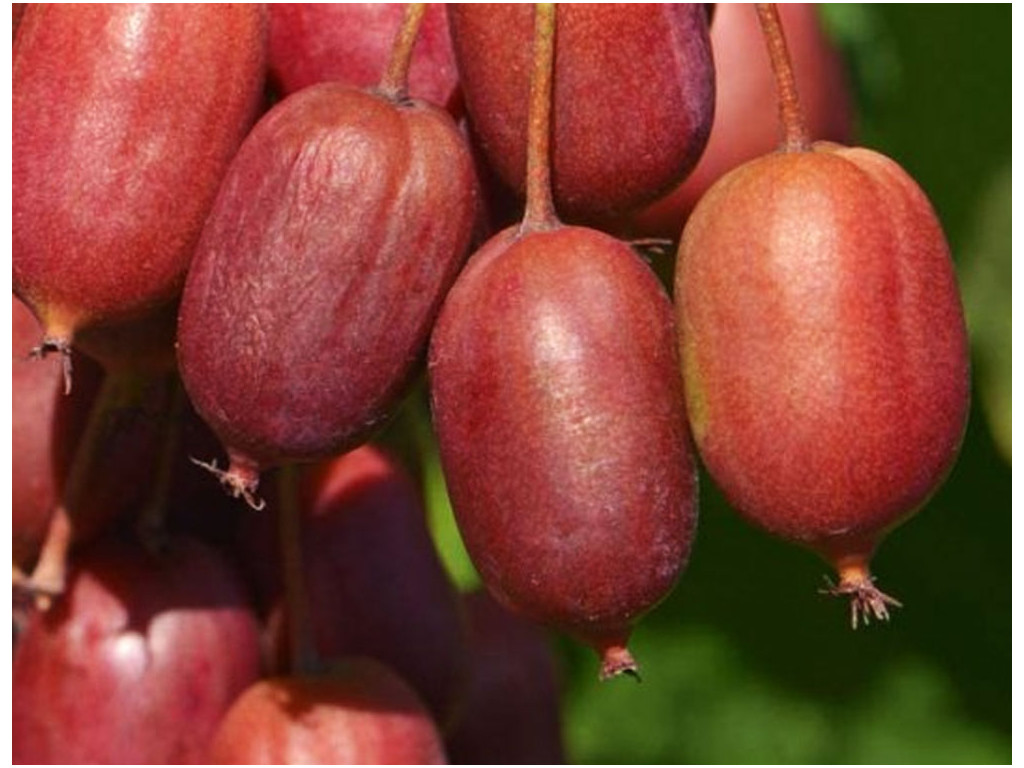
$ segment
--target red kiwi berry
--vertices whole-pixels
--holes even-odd
[[[289,95],[262,118],[244,142],[228,172],[202,236],[185,287],[179,319],[179,366],[192,403],[225,445],[230,465],[224,472],[211,465],[232,492],[259,506],[255,493],[260,471],[278,464],[329,457],[363,442],[390,414],[420,365],[436,312],[468,253],[478,198],[471,156],[464,138],[446,111],[406,96],[405,80],[416,24],[402,28],[389,70],[378,89],[360,90],[335,83],[321,83]]]
[[[485,590],[465,594],[463,601],[471,628],[470,685],[462,717],[454,730],[445,737],[450,760],[456,764],[555,765],[566,763],[561,730],[559,682],[555,659],[546,633],[539,627],[512,614],[500,605]]]
[[[93,764],[167,764],[202,763],[216,727],[236,697],[256,681],[260,673],[259,626],[239,577],[218,552],[194,540],[174,538],[161,556],[151,556],[136,542],[106,536],[76,557],[67,593],[49,612],[34,612],[15,649],[12,672],[12,751],[14,763]]]
[[[340,663],[329,673],[316,676],[275,677],[258,681],[236,700],[219,725],[206,760],[216,764],[317,765],[390,764],[418,765],[447,763],[443,741],[431,718],[414,691],[389,668],[371,659],[355,657]]]
[[[715,111],[710,137],[697,165],[681,185],[664,197],[631,214],[612,229],[635,238],[663,238],[677,243],[689,213],[709,187],[731,169],[778,148],[777,109],[770,66],[754,9],[747,3],[720,3],[710,34],[715,66]],[[786,30],[788,46],[809,133],[817,138],[848,144],[853,136],[852,96],[841,56],[824,29],[818,3],[787,3],[779,5],[779,13]]]
[[[67,353],[73,345],[91,346],[83,332],[144,321],[177,298],[202,226],[227,165],[253,119],[261,98],[265,57],[266,12],[261,4],[28,4],[13,45],[12,150],[13,288],[35,313],[44,330],[38,351]]]
[[[375,658],[393,668],[419,693],[441,727],[451,723],[459,710],[466,682],[467,635],[460,600],[433,545],[418,487],[393,458],[374,446],[366,445],[328,461],[302,468],[298,482],[298,506],[301,519],[302,561],[313,642],[320,657],[328,659],[355,655]],[[277,657],[287,658],[287,635],[281,631]]]
[[[531,115],[529,188],[525,221],[493,237],[472,257],[445,301],[431,340],[429,367],[433,412],[442,462],[458,525],[470,555],[490,593],[514,612],[563,630],[593,647],[602,658],[601,678],[638,669],[625,645],[633,624],[668,593],[686,562],[696,522],[696,475],[690,449],[671,304],[653,273],[626,244],[595,230],[561,225],[552,208],[548,170],[547,135],[555,13],[550,3],[538,5]]]
[[[375,87],[389,59],[391,43],[403,20],[405,3],[273,3],[268,6],[270,20],[269,77],[283,96],[319,82],[334,81],[361,88]],[[447,108],[457,118],[461,112],[461,100],[457,74],[444,4],[428,3],[417,38],[410,65],[408,96]]]
[[[681,182],[698,160],[709,135],[714,108],[714,74],[705,8],[702,4],[559,4],[551,130],[553,193],[557,210],[571,222],[593,222],[646,204]],[[525,191],[530,66],[531,4],[453,4],[448,7],[450,28],[470,125],[489,161],[504,182],[521,194]]]
[[[919,510],[947,475],[957,456],[968,414],[969,368],[965,323],[949,249],[934,210],[917,184],[895,162],[871,150],[807,140],[777,18],[770,5],[760,9],[780,85],[786,138],[784,149],[741,166],[715,184],[698,205],[686,227],[679,250],[676,278],[683,369],[693,432],[707,470],[741,514],[765,530],[813,550],[836,568],[840,582],[827,591],[851,597],[852,623],[888,618],[888,606],[900,604],[874,586],[868,563],[886,533]]]

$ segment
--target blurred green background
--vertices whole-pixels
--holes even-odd
[[[825,18],[848,63],[858,106],[860,143],[895,157],[926,190],[944,223],[960,276],[972,340],[974,386],[971,418],[959,463],[944,486],[921,513],[886,539],[873,564],[882,588],[904,601],[889,624],[850,630],[846,603],[817,594],[828,568],[815,557],[750,528],[729,509],[707,477],[702,475],[700,527],[690,566],[670,598],[639,625],[630,644],[645,673],[641,685],[627,679],[598,684],[596,659],[589,650],[555,637],[565,676],[564,727],[570,761],[591,763],[1008,763],[1011,759],[1011,561],[1010,380],[1011,10],[1009,5],[850,5],[825,7]],[[458,547],[435,458],[426,475],[434,526],[451,569],[464,587],[476,578]]]

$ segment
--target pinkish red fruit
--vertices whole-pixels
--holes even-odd
[[[615,227],[633,237],[665,238],[677,242],[689,213],[709,187],[727,172],[741,164],[777,149],[780,143],[776,91],[768,54],[754,6],[742,3],[718,3],[710,35],[714,55],[716,96],[714,119],[707,145],[695,169],[680,186],[665,197],[626,217],[626,223]],[[788,3],[778,4],[808,132],[814,138],[848,143],[853,133],[851,96],[841,57],[823,29],[816,4]]]
[[[195,541],[174,540],[166,556],[150,558],[140,546],[106,538],[78,560],[67,594],[48,612],[34,614],[15,651],[12,676],[12,746],[14,763],[174,764],[203,762],[214,730],[234,699],[258,678],[260,668],[258,627],[238,578],[218,554]]]
[[[323,82],[292,95],[272,109],[251,132],[231,166],[205,228],[185,288],[179,319],[179,360],[182,378],[194,405],[225,445],[232,465],[224,479],[239,494],[252,496],[261,470],[281,463],[329,457],[361,443],[388,417],[418,369],[437,310],[466,255],[476,212],[477,196],[471,157],[462,136],[447,113],[424,103]]]
[[[671,304],[655,277],[626,244],[591,229],[561,226],[520,235],[518,226],[500,233],[475,254],[448,296],[432,337],[429,363],[433,412],[442,462],[457,521],[467,549],[490,592],[511,610],[567,632],[592,646],[601,655],[603,677],[636,668],[625,646],[633,624],[668,593],[686,562],[696,523],[696,476],[689,443]]]
[[[360,88],[374,87],[380,80],[390,59],[392,46],[406,10],[406,4],[370,3],[273,3],[268,6],[270,19],[269,72],[272,80],[285,95],[317,83],[331,81]],[[457,117],[461,111],[457,74],[443,3],[429,3],[412,54],[409,76],[409,96],[446,108]]]
[[[595,220],[644,205],[681,182],[700,157],[710,130],[715,98],[713,65],[703,4],[558,4],[551,134],[553,188],[556,210],[568,220]],[[530,4],[450,4],[449,23],[470,124],[489,161],[506,184],[522,193],[525,188],[528,99],[534,11]]]
[[[841,578],[836,591],[853,595],[854,624],[859,616],[885,618],[887,598],[872,586],[867,563],[882,537],[921,508],[942,481],[956,458],[967,419],[969,391],[968,349],[964,318],[949,250],[934,211],[918,185],[892,160],[866,149],[816,143],[812,150],[776,153],[751,162],[725,176],[704,197],[685,228],[675,277],[684,375],[693,433],[708,471],[742,515],[773,534],[810,548],[835,566]]]
[[[214,764],[321,765],[388,764],[442,764],[446,762],[442,739],[422,704],[407,684],[381,663],[367,659],[350,658],[322,676],[268,678],[255,684],[240,696],[221,722],[206,760]]]
[[[202,226],[227,165],[253,118],[261,96],[265,58],[265,11],[260,4],[28,4],[14,44],[12,98],[13,289],[34,311],[44,329],[43,348],[67,350],[86,329],[137,322],[176,299]]]

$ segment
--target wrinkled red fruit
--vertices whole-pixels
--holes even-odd
[[[32,308],[44,328],[44,347],[66,350],[83,329],[137,321],[172,301],[180,291],[196,241],[226,167],[253,118],[260,99],[265,61],[265,10],[259,4],[30,4],[21,22],[14,47],[12,97],[13,290]]]
[[[65,396],[62,369],[59,361],[30,359],[28,352],[38,341],[41,330],[30,310],[14,296],[13,302],[12,416],[12,541],[14,565],[26,572],[31,570],[45,537],[50,518],[57,503],[99,384],[100,372],[86,362],[79,368],[78,383],[70,396]]]
[[[500,606],[485,591],[466,595],[464,602],[471,625],[472,650],[470,658],[471,682],[462,719],[446,740],[449,756],[454,764],[547,765],[565,763],[562,741],[558,684],[553,656],[544,633],[535,626],[516,617]]]
[[[655,237],[678,241],[687,217],[707,189],[724,174],[743,163],[775,150],[780,144],[776,91],[767,51],[753,5],[740,3],[719,3],[711,31],[711,43],[714,55],[716,95],[714,119],[709,140],[698,164],[682,185],[665,197],[627,218],[629,222],[615,228],[635,237]],[[853,133],[851,99],[842,60],[821,25],[817,4],[786,3],[778,5],[807,128],[812,138],[849,142]]]
[[[714,74],[704,6],[698,4],[558,4],[552,127],[552,172],[556,209],[568,220],[594,220],[646,204],[682,181],[698,160],[708,137],[714,108]],[[533,13],[530,4],[456,4],[449,6],[449,21],[467,113],[488,159],[505,183],[522,193],[525,185],[527,120]]]
[[[470,555],[488,588],[504,605],[531,618],[562,629],[591,645],[603,658],[603,676],[636,668],[625,646],[632,624],[669,592],[687,559],[696,519],[696,476],[689,445],[671,304],[654,276],[627,245],[591,229],[561,227],[520,236],[516,227],[497,235],[472,258],[448,296],[431,340],[430,363],[433,410],[443,466],[459,527]]]
[[[405,13],[406,4],[347,3],[343,4],[314,3],[306,4],[274,3],[269,5],[270,25],[269,68],[271,78],[284,95],[316,83],[334,81],[360,88],[369,88],[379,82],[390,59],[392,45]],[[413,51],[409,77],[409,96],[446,108],[456,115],[460,112],[457,73],[443,4],[430,3],[427,7]]]
[[[252,497],[260,470],[283,462],[324,458],[359,444],[387,417],[417,369],[438,307],[466,256],[477,200],[472,163],[463,138],[447,113],[421,102],[397,99],[327,83],[307,88],[283,100],[259,122],[244,143],[230,169],[205,228],[185,288],[179,320],[179,361],[183,380],[194,405],[224,443],[232,466],[223,479],[236,493]]]
[[[234,699],[259,677],[259,629],[236,576],[216,553],[195,541],[175,540],[167,557],[152,560],[138,546],[105,539],[79,561],[67,594],[46,614],[35,614],[15,649],[13,668],[12,746],[14,763],[45,763],[170,764],[202,762],[216,726]]]
[[[326,676],[273,678],[258,682],[242,694],[222,720],[206,760],[216,764],[336,764],[444,764],[446,760],[440,735],[417,696],[400,678],[380,663],[368,659],[350,658]]]
[[[357,655],[375,658],[391,667],[415,688],[441,725],[451,722],[462,699],[466,680],[467,637],[459,599],[435,550],[426,523],[426,515],[416,487],[397,464],[379,449],[365,446],[305,471],[301,481],[302,559],[316,649],[323,658]]]
[[[919,509],[947,474],[957,454],[966,422],[969,391],[967,338],[952,262],[939,222],[923,192],[896,163],[870,150],[817,143],[811,151],[773,154],[742,166],[717,183],[699,204],[685,230],[679,253],[676,284],[688,405],[696,441],[709,472],[741,514],[773,534],[809,547],[835,565],[841,578],[837,591],[852,594],[854,617],[886,617],[886,597],[872,587],[867,563],[874,549],[887,532]]]

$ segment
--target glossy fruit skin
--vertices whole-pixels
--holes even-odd
[[[509,609],[572,634],[601,652],[623,646],[633,623],[667,594],[685,565],[696,523],[696,480],[684,410],[671,305],[654,276],[625,244],[599,232],[576,226],[518,235],[518,227],[501,232],[474,255],[449,295],[432,336],[429,367],[434,417],[443,467],[460,531],[470,555],[489,591]]]
[[[72,5],[30,4],[21,22],[14,49],[12,114],[13,272],[14,290],[31,307],[50,337],[69,341],[78,330],[98,324],[133,322],[173,300],[180,291],[189,260],[227,164],[252,121],[261,96],[265,58],[265,11],[260,4],[92,4]]]
[[[319,676],[269,678],[256,683],[241,695],[221,722],[206,760],[216,764],[442,764],[446,763],[442,739],[416,695],[398,676],[382,664],[368,659],[349,658],[334,672]]]
[[[186,284],[179,319],[179,367],[193,405],[223,441],[233,462],[256,471],[286,461],[323,459],[360,443],[386,418],[418,367],[437,309],[466,256],[478,201],[471,161],[465,142],[447,113],[421,102],[402,101],[326,82],[291,95],[263,117],[245,141],[229,171],[203,233]]]
[[[215,727],[234,699],[258,678],[260,670],[258,625],[236,576],[217,553],[196,541],[175,540],[166,559],[150,560],[138,544],[106,539],[81,557],[66,595],[48,612],[34,614],[15,651],[12,678],[14,705],[12,717],[13,760],[17,763],[78,763],[169,764],[202,762]]]
[[[751,521],[775,535],[805,545],[836,564],[869,557],[879,540],[926,501],[953,465],[964,432],[969,401],[969,364],[964,318],[949,250],[934,211],[918,185],[894,162],[871,150],[821,143],[811,151],[772,154],[733,170],[708,192],[689,221],[680,246],[676,280],[683,366],[692,429],[706,468],[734,506]]]
[[[367,3],[326,4],[273,3],[268,6],[270,19],[269,70],[271,81],[286,95],[316,83],[334,81],[360,88],[374,87],[381,79],[389,62],[392,45],[405,13],[405,4]],[[461,112],[457,72],[443,4],[429,3],[422,21],[409,70],[409,96],[446,108],[456,116]]]
[[[552,175],[556,208],[567,221],[591,221],[646,204],[679,183],[695,165],[707,141],[714,109],[714,75],[705,11],[701,4],[559,4],[557,19],[552,129]],[[492,165],[507,185],[522,192],[525,180],[527,117],[533,14],[530,4],[454,4],[449,7],[449,22],[468,115],[475,134]]]
[[[707,145],[692,173],[675,191],[628,217],[626,223],[613,226],[613,230],[634,237],[666,238],[678,242],[688,215],[708,188],[726,173],[745,162],[776,150],[781,144],[777,96],[770,63],[755,9],[745,3],[718,3],[710,34],[715,66],[715,115]],[[849,143],[853,134],[853,104],[842,59],[821,25],[817,4],[785,3],[778,5],[807,128],[813,139]]]
[[[559,687],[554,657],[545,634],[540,628],[515,616],[499,605],[483,590],[464,595],[464,603],[471,628],[472,646],[470,660],[472,676],[463,716],[455,729],[446,739],[449,756],[453,764],[545,765],[566,763],[562,741]]]
[[[315,645],[322,659],[356,655],[375,658],[391,667],[418,692],[441,726],[452,722],[460,709],[466,681],[467,631],[458,594],[448,578],[431,539],[418,489],[396,461],[377,447],[363,446],[335,459],[306,468],[300,482],[303,566]]]

